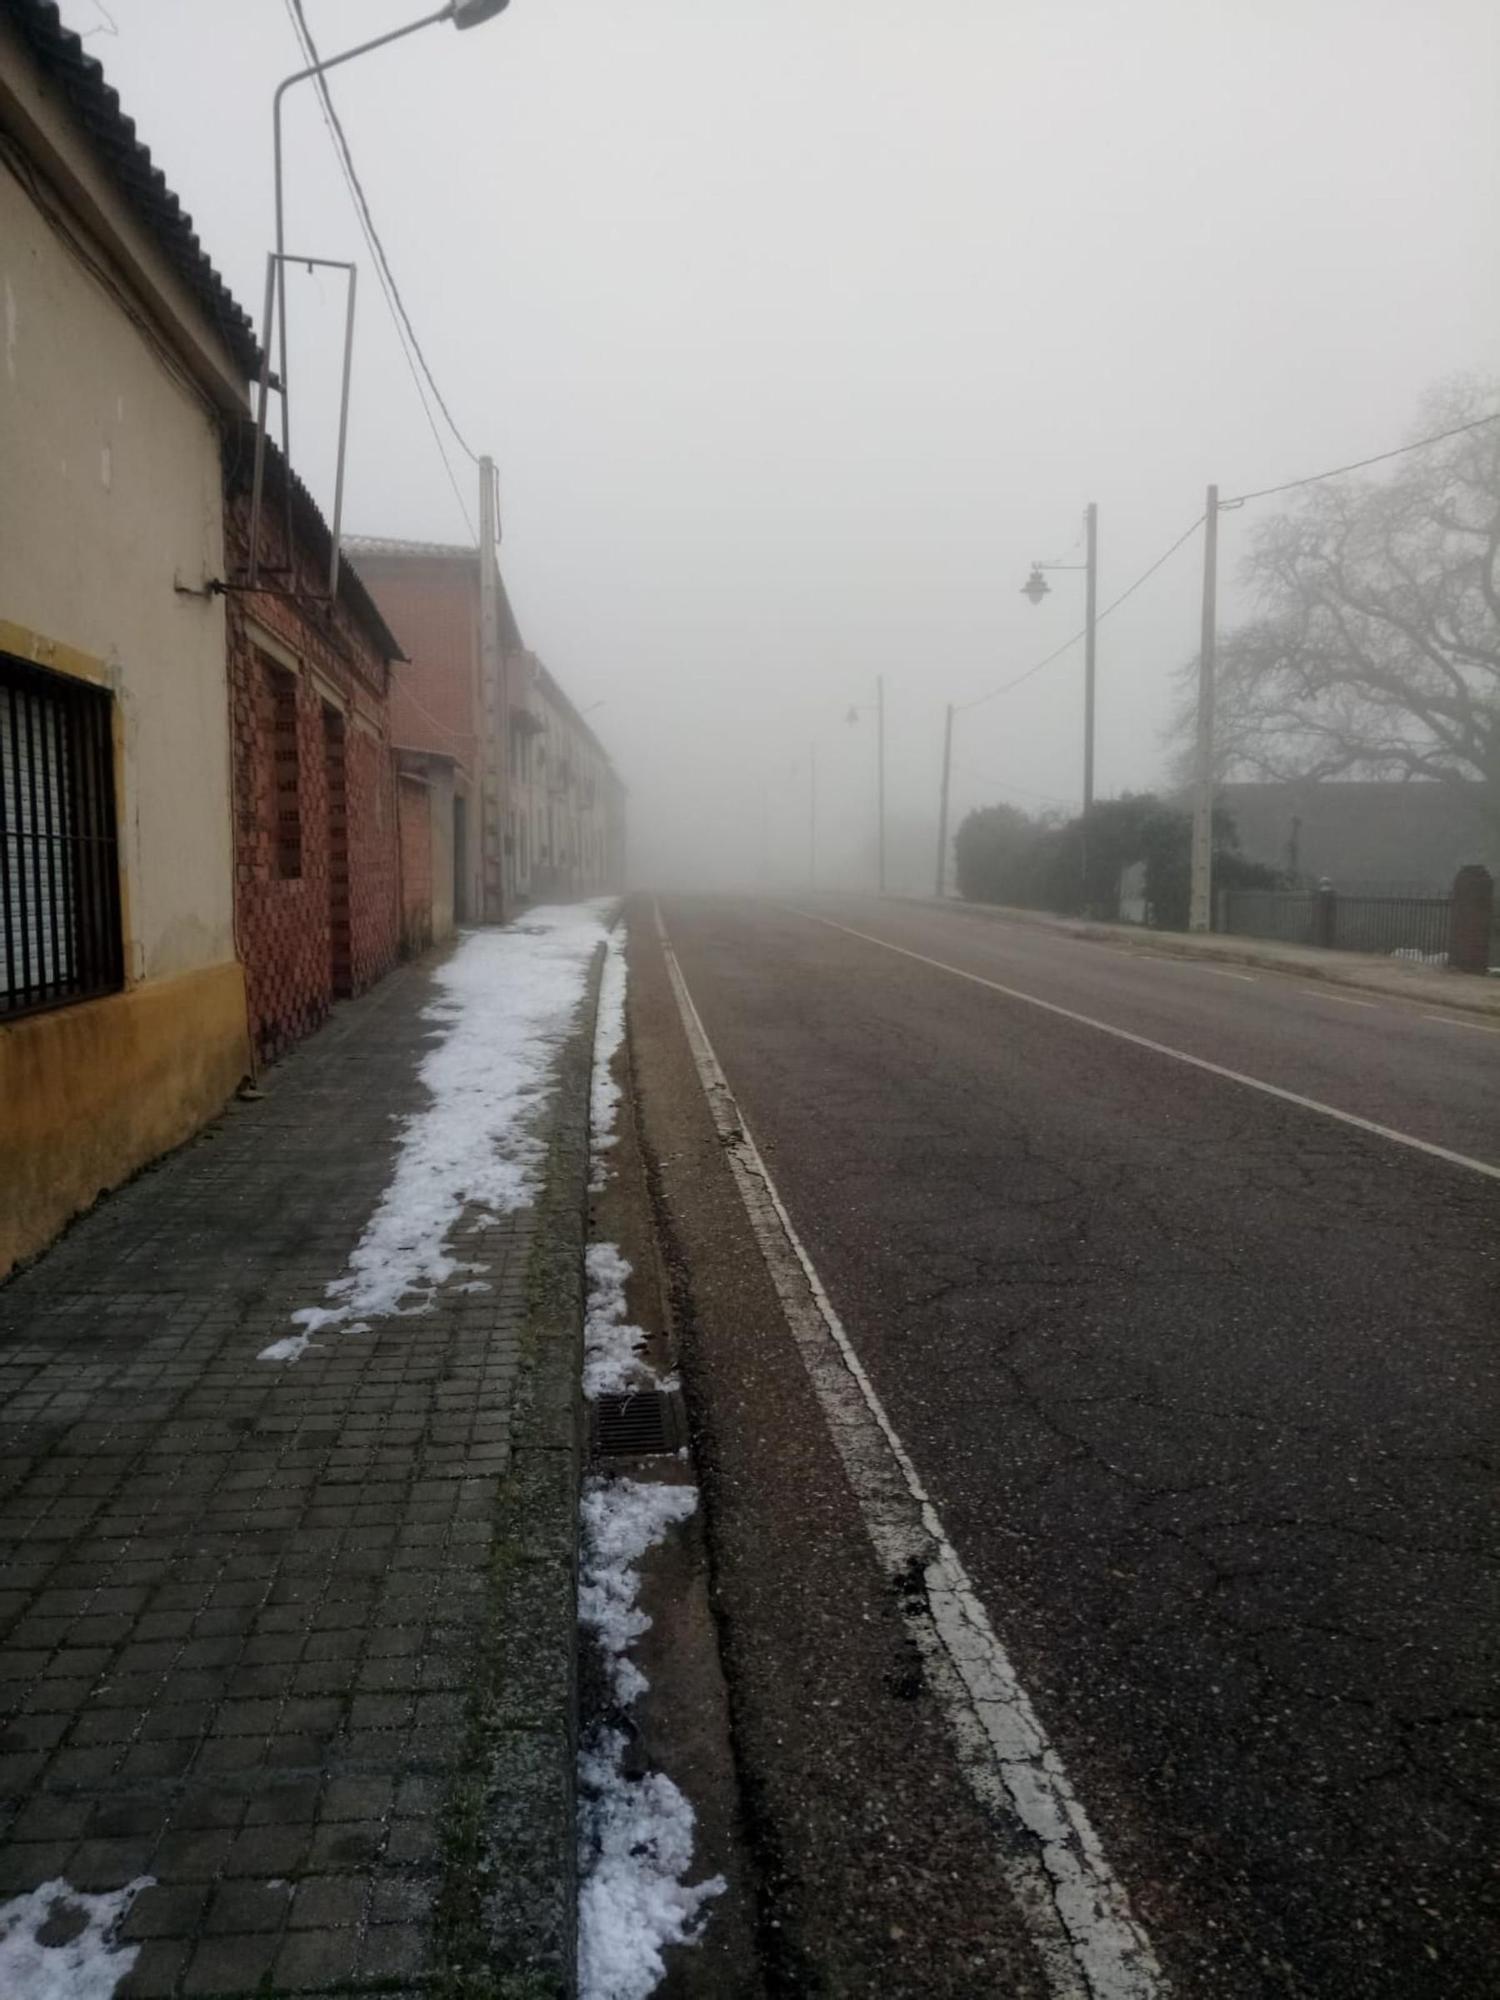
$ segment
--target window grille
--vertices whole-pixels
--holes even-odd
[[[0,652],[0,1019],[114,992],[123,984],[119,874],[113,764],[112,696],[106,691]]]

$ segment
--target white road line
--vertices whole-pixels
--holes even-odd
[[[1500,1028],[1434,1013],[1423,1013],[1420,1018],[1440,1022],[1448,1026],[1494,1035],[1500,1035]]]
[[[674,994],[703,1089],[759,1246],[882,1567],[898,1588],[907,1627],[920,1652],[929,1686],[946,1715],[965,1775],[997,1831],[1000,1866],[1026,1920],[1054,2000],[1161,2000],[1167,1989],[1151,1949],[1063,1767],[797,1234],[739,1110],[693,1003],[658,908],[655,920]]]
[[[1443,1161],[1500,1181],[1500,1165],[1474,1158],[1364,1118],[1057,1004],[795,906],[782,905],[797,915],[1069,1021],[1178,1062]]]
[[[1336,1003],[1374,1009],[1380,1003],[1356,998],[1352,996],[1323,989],[1302,988],[1297,990],[1305,996]]]

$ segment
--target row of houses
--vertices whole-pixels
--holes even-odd
[[[253,437],[248,389],[261,364],[257,339],[102,74],[48,0],[9,0],[0,18],[0,1228],[0,1273],[43,1246],[72,1215],[214,1115],[239,1085],[393,966],[469,921],[501,921],[529,901],[612,890],[623,871],[623,791],[598,738],[520,637],[491,549],[363,541],[334,556],[328,524],[293,470],[269,453],[255,588],[250,586]],[[499,650],[481,643],[486,580],[501,604]]]

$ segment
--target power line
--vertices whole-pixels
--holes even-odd
[[[1499,411],[1364,459],[1220,501],[1219,511],[1227,511],[1253,501],[1361,470],[1500,421]],[[1067,653],[1086,636],[1086,628],[1081,628],[1065,642],[1014,679],[966,703],[954,704],[957,713],[988,703],[1025,683]],[[1096,626],[1144,584],[1202,525],[1205,517],[1201,514],[1135,581],[1096,616]]]
[[[954,764],[953,769],[956,774],[969,778],[973,782],[993,786],[1003,791],[1012,792],[1024,798],[1075,809],[1078,803],[1076,795],[1069,797],[1038,791],[992,775],[979,773],[966,765]]]
[[[321,73],[315,79],[337,139],[363,226],[373,252],[389,283],[394,309],[398,312],[413,350],[439,407],[454,437],[471,462],[477,465],[479,456],[466,440],[451,413],[426,358],[396,281],[368,201],[353,162],[351,149],[332,99],[326,76]],[[299,26],[314,64],[319,60],[316,45],[306,22],[302,0],[291,0]]]
[[[955,704],[955,713],[981,706],[1009,692],[1034,677],[1078,644],[1087,634],[1084,626],[1060,646],[1015,678],[981,696],[964,703]],[[1203,523],[1205,517],[1200,514],[1191,525],[1120,594],[1096,614],[1095,627],[1130,597],[1187,542]]]
[[[1249,502],[1331,479],[1396,458],[1500,420],[1500,410],[1471,421],[1378,454],[1315,474],[1295,479],[1220,501],[1220,511],[1237,508]]]
[[[478,459],[454,421],[424,355],[389,264],[324,74],[314,76],[321,111],[355,207],[356,215],[376,265],[376,272],[429,428],[470,537],[477,542],[478,537],[435,420],[421,378],[424,374],[432,393],[457,442],[472,462]],[[318,52],[303,11],[302,0],[284,0],[301,48],[312,64],[318,62]]]

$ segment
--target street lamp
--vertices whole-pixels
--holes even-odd
[[[877,829],[878,891],[883,896],[886,892],[885,733],[885,712],[883,674],[876,679],[876,700],[873,705],[877,716]],[[869,705],[850,704],[845,721],[850,725],[857,725],[860,715]]]
[[[268,261],[261,368],[257,399],[256,432],[251,511],[251,538],[248,583],[254,588],[259,569],[259,522],[263,491],[266,416],[270,379],[270,332],[273,309],[277,317],[277,341],[280,355],[283,473],[287,488],[288,558],[290,562],[291,479],[285,282],[284,201],[281,115],[283,97],[290,87],[438,23],[450,20],[457,30],[468,30],[502,13],[509,0],[446,0],[446,4],[425,16],[295,72],[279,83],[273,97],[273,130],[275,249]],[[344,453],[344,432],[347,416],[349,347],[352,336],[352,269],[351,265],[350,325],[346,333],[346,354],[336,488],[330,596],[336,588]]]
[[[1085,720],[1083,810],[1086,818],[1093,801],[1097,569],[1097,504],[1089,503],[1086,510],[1086,558],[1083,564],[1033,562],[1030,574],[1021,591],[1033,605],[1039,605],[1050,591],[1045,572],[1063,570],[1084,571],[1086,579],[1085,686]]]
[[[1021,593],[1037,606],[1050,591],[1044,572],[1051,570],[1084,570],[1086,578],[1085,685],[1083,797],[1083,814],[1080,826],[1080,847],[1085,911],[1088,901],[1087,848],[1087,824],[1094,794],[1094,766],[1097,594],[1097,504],[1090,502],[1086,509],[1086,558],[1084,564],[1034,563]]]

